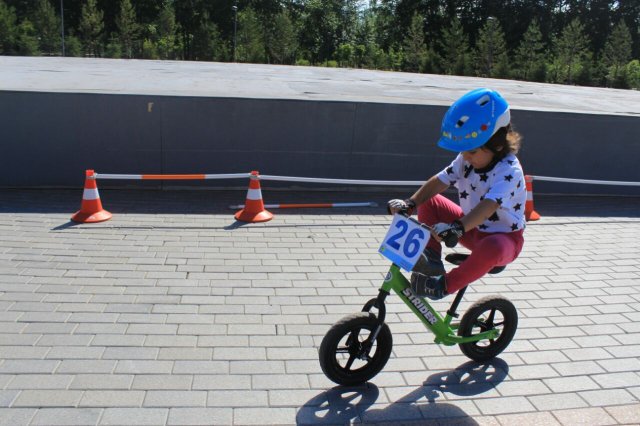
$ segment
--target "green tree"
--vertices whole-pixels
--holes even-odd
[[[291,64],[295,62],[295,55],[298,48],[297,31],[288,12],[283,11],[274,17],[273,24],[266,34],[266,47],[270,57],[274,63],[281,64]]]
[[[80,36],[85,48],[85,53],[96,57],[100,57],[102,46],[102,40],[104,28],[104,13],[98,9],[96,0],[87,0],[87,4],[83,4],[79,28]]]
[[[33,18],[34,26],[36,29],[39,40],[39,45],[40,49],[43,53],[50,54],[60,53],[61,49],[61,44],[60,25],[54,8],[48,0],[38,0],[38,1]]]
[[[470,58],[468,37],[464,32],[460,21],[456,16],[451,22],[450,26],[443,30],[440,45],[442,61],[442,71],[448,75],[470,75]]]
[[[556,45],[557,75],[558,80],[567,84],[573,84],[575,79],[576,74],[580,72],[581,65],[589,53],[588,48],[589,41],[584,32],[584,27],[577,18],[567,25],[562,32],[561,36],[557,41]]]
[[[110,38],[105,48],[104,55],[108,58],[114,58],[118,59],[123,57],[122,49],[122,45],[120,41],[114,33]]]
[[[627,74],[626,66],[631,58],[632,50],[632,40],[631,35],[624,21],[620,20],[614,28],[607,40],[605,44],[603,55],[603,59],[609,71],[607,76],[608,84],[614,87],[624,88],[628,87]]]
[[[517,78],[524,80],[529,80],[543,82],[546,74],[545,49],[538,23],[534,20],[532,21],[524,35],[522,40],[516,52],[515,58],[516,68],[515,72]]]
[[[248,8],[238,13],[238,28],[237,61],[241,62],[256,63],[264,63],[266,58],[265,41],[263,27],[257,14],[252,8]]]
[[[192,46],[192,56],[194,60],[210,61],[219,60],[223,55],[223,43],[217,25],[210,20],[208,12],[205,11],[202,15],[200,22],[193,35]]]
[[[24,19],[17,28],[16,49],[18,54],[24,56],[33,56],[39,54],[39,44],[36,30],[32,23],[28,19]]]
[[[416,12],[412,18],[410,27],[404,41],[403,47],[404,53],[404,70],[410,72],[420,72],[424,69],[424,64],[427,54],[427,46],[425,42],[425,38],[423,29],[424,23],[424,18]]]
[[[116,19],[117,32],[122,51],[122,56],[126,58],[134,58],[134,45],[137,41],[140,28],[137,22],[136,13],[134,8],[130,0],[121,0],[119,13]]]
[[[640,60],[634,59],[627,64],[627,68],[626,72],[628,76],[628,83],[631,88],[640,89]]]
[[[179,58],[180,47],[177,36],[179,28],[176,19],[174,8],[172,2],[168,1],[165,3],[153,25],[154,39],[157,50],[158,57],[161,59],[175,59]]]
[[[476,47],[476,70],[478,75],[484,77],[495,77],[504,78],[508,77],[509,69],[506,44],[503,31],[498,20],[494,17],[489,17],[482,28],[480,29]]]
[[[82,44],[79,38],[75,36],[73,32],[69,32],[71,33],[65,37],[65,52],[66,56],[73,57],[78,57],[82,56]]]
[[[304,10],[301,17],[303,31],[300,32],[300,43],[302,48],[307,52],[312,63],[321,63],[333,57],[337,48],[341,42],[348,42],[343,39],[339,30],[341,24],[342,0],[309,0],[304,3]]]
[[[6,5],[2,0],[0,0],[0,54],[6,55],[12,53],[17,31],[16,23],[17,19],[14,8]]]

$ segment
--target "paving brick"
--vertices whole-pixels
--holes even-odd
[[[213,390],[208,392],[207,403],[207,407],[268,407],[268,392],[264,390],[260,391],[230,390]]]
[[[33,418],[31,425],[54,426],[91,425],[96,425],[101,416],[102,410],[97,408],[43,408],[38,410]]]
[[[636,403],[637,404],[610,407],[606,407],[605,410],[620,424],[640,424],[640,404]]]
[[[562,425],[550,412],[537,412],[535,413],[528,413],[504,415],[496,416],[501,425],[512,425],[529,426],[538,425],[543,426]]]
[[[85,391],[79,404],[80,407],[140,407],[145,397],[145,392],[141,391],[106,390],[89,390]]]
[[[565,410],[553,411],[553,415],[564,425],[572,426],[575,425],[585,426],[610,425],[615,424],[615,419],[604,410],[605,409],[593,407],[594,408],[586,408]]]
[[[198,391],[192,390],[188,391],[172,390],[174,391],[160,390],[151,390],[146,392],[146,396],[144,399],[144,407],[204,407],[207,400],[207,391]]]
[[[296,413],[296,409],[292,408],[235,408],[233,414],[234,424],[241,425],[279,425],[288,423],[295,418]]]
[[[13,407],[32,407],[36,408],[41,407],[76,407],[83,394],[83,391],[67,390],[31,390],[27,389],[20,392],[20,393],[13,403]]]
[[[167,425],[172,426],[203,425],[201,426],[216,425],[225,426],[233,424],[233,409],[229,408],[199,408],[192,407],[188,408],[170,408]]]
[[[636,398],[626,390],[622,389],[611,389],[607,390],[598,390],[581,392],[577,393],[592,406],[597,406],[618,405],[629,404],[636,402]]]
[[[37,411],[36,409],[3,408],[0,408],[0,426],[19,426],[26,425],[30,424],[32,418],[36,415]],[[65,424],[71,424],[70,422]]]
[[[535,407],[531,404],[527,398],[515,396],[516,397],[489,398],[476,400],[475,403],[478,407],[481,413],[485,415],[493,415],[514,413],[535,411]]]
[[[111,425],[152,426],[160,424],[165,424],[168,418],[168,409],[162,408],[106,408],[100,420],[100,425]]]

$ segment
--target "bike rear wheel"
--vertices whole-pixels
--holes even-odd
[[[392,336],[388,326],[384,322],[375,340],[371,340],[378,325],[378,320],[374,314],[367,312],[360,312],[345,317],[331,327],[323,339],[319,351],[319,359],[322,370],[329,379],[338,384],[348,386],[363,384],[380,372],[390,357],[392,346]]]
[[[457,335],[467,337],[487,331],[496,329],[500,332],[496,339],[488,339],[472,342],[459,344],[460,348],[464,355],[477,362],[482,362],[493,358],[502,352],[509,345],[515,334],[518,322],[517,308],[507,299],[499,296],[488,296],[477,301],[466,311],[461,320]]]

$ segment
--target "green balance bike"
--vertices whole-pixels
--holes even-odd
[[[411,271],[429,239],[429,228],[403,213],[394,214],[394,219],[378,252],[393,262],[376,297],[368,301],[360,312],[346,316],[332,326],[323,339],[319,349],[319,359],[322,370],[328,378],[339,385],[352,386],[366,383],[382,370],[390,357],[392,350],[392,334],[385,320],[385,299],[393,290],[418,318],[435,336],[435,343],[449,346],[458,345],[465,356],[477,362],[490,360],[505,350],[515,335],[518,319],[516,308],[508,299],[498,296],[485,297],[472,304],[459,322],[452,322],[460,316],[456,312],[467,287],[458,291],[452,304],[443,318],[424,298],[415,295],[401,269]],[[449,263],[461,264],[468,255],[453,253],[444,257]],[[501,272],[505,267],[496,267],[488,273],[493,274]],[[457,241],[444,241],[448,247],[456,246]]]

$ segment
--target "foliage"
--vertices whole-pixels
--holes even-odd
[[[120,12],[116,19],[116,25],[118,32],[118,36],[124,58],[134,58],[134,44],[139,32],[139,24],[137,23],[135,10],[130,0],[121,0],[120,5]]]
[[[15,9],[7,5],[1,0],[0,1],[0,54],[12,54],[17,30],[16,25],[16,19]]]
[[[577,18],[566,26],[556,44],[556,74],[555,72],[556,81],[568,84],[574,84],[577,75],[583,72],[589,52],[587,47],[588,41],[584,31],[584,27]]]
[[[56,54],[61,51],[60,28],[60,23],[56,15],[56,12],[54,8],[48,0],[38,0],[36,8],[32,18],[39,42],[39,48],[43,54]]]
[[[87,0],[87,3],[82,6],[81,20],[79,26],[80,36],[85,48],[85,54],[91,55],[97,57],[101,55],[102,47],[102,40],[104,28],[104,23],[103,19],[104,13],[98,9],[96,0]]]
[[[624,88],[628,88],[628,78],[626,65],[631,58],[632,46],[632,42],[631,35],[624,21],[620,21],[614,28],[607,41],[604,48],[603,61],[608,68],[607,80],[609,85],[615,87]]]
[[[419,72],[423,71],[427,53],[427,47],[425,41],[423,26],[424,18],[415,12],[412,18],[408,33],[404,41],[404,70],[411,72]]]
[[[495,17],[489,17],[484,25],[480,30],[476,46],[476,71],[479,76],[486,77],[491,77],[508,78],[509,70],[506,45],[503,32],[499,22]]]
[[[546,65],[545,61],[546,51],[542,39],[542,35],[538,23],[535,19],[528,27],[518,48],[515,55],[515,76],[520,79],[525,80],[529,80],[543,82],[546,76]]]
[[[134,0],[64,0],[65,53],[70,56],[114,57],[177,60],[227,61],[348,67],[456,75],[473,75],[569,84],[597,85],[621,88],[639,88],[640,32],[640,1],[588,0],[500,0],[451,0],[446,2],[433,0]],[[61,55],[61,31],[60,0],[0,0],[0,55]]]
[[[464,31],[460,20],[456,16],[451,22],[450,27],[443,29],[440,45],[441,54],[443,61],[442,69],[445,74],[454,75],[471,75],[470,52],[468,38]]]

